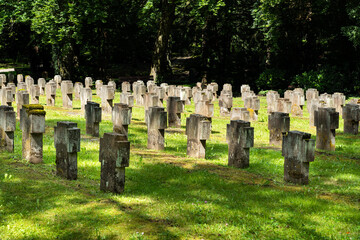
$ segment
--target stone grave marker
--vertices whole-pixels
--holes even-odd
[[[45,95],[45,90],[46,90],[45,88],[46,82],[45,78],[39,78],[38,81],[38,85],[40,89],[40,95]]]
[[[245,168],[249,167],[249,152],[250,148],[254,146],[254,128],[250,126],[250,122],[246,122],[241,120],[231,120],[229,125],[227,123],[227,132],[226,136],[229,150],[228,151],[228,165],[239,168]]]
[[[1,90],[1,104],[3,105],[12,106],[13,97],[12,90],[10,87],[3,87]]]
[[[184,108],[182,101],[181,102],[180,97],[175,97],[171,96],[167,98],[167,103],[168,121],[168,126],[171,127],[175,127],[180,128],[181,126],[181,113],[183,112]]]
[[[131,110],[128,105],[120,103],[115,103],[114,106],[112,114],[113,130],[114,132],[128,136],[128,125],[130,125],[131,121],[131,117],[132,115]]]
[[[22,152],[23,158],[31,163],[36,164],[43,162],[43,133],[45,133],[45,116],[46,112],[44,111],[44,107],[38,104],[31,104],[27,105],[23,105],[23,106],[20,112],[20,124],[22,132]]]
[[[1,106],[0,107],[0,149],[5,150],[9,152],[14,152],[14,134],[16,127],[16,115],[13,108],[14,107],[3,105]]]
[[[101,109],[99,104],[94,102],[88,101],[85,106],[86,129],[86,133],[95,137],[99,137],[99,124],[101,121],[102,109]]]
[[[121,193],[124,191],[125,183],[125,168],[129,166],[130,150],[130,142],[128,141],[126,136],[121,134],[112,132],[113,133],[104,133],[104,137],[100,139],[100,143],[99,160],[101,164],[101,170],[100,189],[103,191],[107,191],[115,193]]]
[[[203,116],[199,114],[191,114],[186,120],[186,124],[187,146],[187,155],[191,157],[200,158],[205,158],[206,152],[206,140],[210,139],[211,127],[211,123],[206,116]]]
[[[165,112],[163,107],[150,107],[147,111],[147,131],[148,137],[147,148],[150,149],[159,150],[163,150],[165,145],[165,137],[164,139],[165,130],[167,127],[167,112]]]
[[[77,126],[77,123],[66,121],[57,122],[57,126],[54,127],[54,143],[56,150],[56,174],[61,177],[65,178],[69,180],[77,180],[77,153],[80,152],[80,130]]]
[[[34,104],[39,104],[40,91],[40,87],[37,85],[33,85],[31,86],[30,87],[30,91],[31,103]]]
[[[343,107],[342,112],[342,117],[344,120],[344,133],[356,135],[358,134],[359,123],[360,119],[360,106],[356,104],[347,104]]]
[[[57,84],[57,88],[61,88],[62,77],[59,75],[55,75],[54,78],[55,83]]]
[[[311,139],[311,134],[303,132],[295,131],[291,131],[284,135],[282,147],[282,154],[285,160],[284,163],[284,181],[299,184],[308,184],[309,180],[309,163],[314,161],[315,145],[315,141]]]
[[[19,91],[18,90],[16,99],[17,107],[17,118],[21,119],[20,118],[20,110],[21,110],[23,105],[28,105],[30,102],[29,93],[25,90],[21,90],[23,91]]]
[[[339,114],[340,113],[336,112],[335,108],[317,108],[319,109],[315,111],[315,116],[314,121],[316,128],[316,148],[324,150],[333,151],[335,151],[335,131],[339,126]]]
[[[282,145],[283,136],[287,134],[290,130],[290,118],[288,113],[276,112],[272,112],[268,117],[268,127],[270,135],[269,142],[270,144],[275,145]]]
[[[51,81],[49,81],[45,86],[46,98],[47,106],[55,106],[56,92],[57,86],[55,82]]]
[[[62,97],[63,107],[68,109],[72,109],[73,107],[73,84],[72,82],[68,80],[65,80],[61,82],[61,89]]]
[[[85,105],[86,105],[88,101],[92,101],[92,91],[91,89],[86,87],[87,88],[81,88],[80,90],[80,94],[81,110],[84,111],[85,109]]]
[[[243,108],[235,107],[237,108],[232,108],[232,110],[230,116],[230,120],[241,120],[247,122],[249,122],[251,120],[250,115],[250,113],[247,108]]]
[[[74,95],[75,99],[79,100],[80,98],[80,94],[82,87],[83,89],[83,84],[80,82],[75,82],[74,87]]]
[[[85,80],[85,88],[90,88],[91,89],[93,85],[93,81],[91,77],[86,77]]]
[[[100,94],[101,101],[101,105],[103,112],[108,114],[112,114],[113,103],[114,95],[114,90],[112,86],[107,85],[103,85],[101,88],[101,96]]]

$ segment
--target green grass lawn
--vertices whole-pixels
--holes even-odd
[[[259,121],[251,123],[255,130],[255,145],[250,152],[250,167],[246,169],[238,169],[227,166],[226,124],[230,122],[228,117],[219,117],[218,101],[215,102],[215,117],[213,118],[211,139],[207,141],[206,159],[194,159],[186,156],[186,142],[185,127],[186,119],[194,110],[194,105],[186,106],[181,128],[170,128],[165,131],[165,151],[146,150],[147,139],[146,126],[144,122],[144,109],[138,106],[133,108],[133,119],[129,129],[129,140],[131,144],[130,166],[126,170],[126,181],[125,192],[121,195],[101,192],[99,188],[100,182],[99,139],[86,135],[84,114],[80,110],[80,102],[74,99],[74,110],[61,109],[62,103],[59,89],[55,107],[45,107],[47,128],[44,137],[44,164],[31,165],[21,158],[21,132],[17,123],[14,153],[0,152],[0,239],[360,239],[360,136],[352,136],[343,133],[343,121],[340,119],[340,127],[337,131],[335,152],[317,151],[315,161],[310,164],[310,183],[306,187],[283,183],[283,159],[281,149],[268,145],[269,133],[267,127],[266,99],[262,96]],[[55,176],[55,150],[53,142],[53,129],[57,121],[67,120],[76,122],[81,130],[81,150],[78,154],[78,181],[69,181]],[[291,130],[309,131],[315,138],[316,129],[309,126],[306,107],[302,118],[291,117]],[[103,120],[100,125],[100,136],[112,130],[111,115],[103,115]],[[244,106],[241,98],[235,98],[234,107]],[[40,96],[40,102],[45,105],[45,96]],[[114,102],[119,102],[120,97],[118,92]],[[93,101],[100,102],[99,98],[93,95]]]

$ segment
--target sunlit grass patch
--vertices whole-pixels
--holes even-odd
[[[238,169],[227,166],[228,156],[228,145],[226,141],[226,126],[230,121],[228,117],[219,117],[218,101],[215,102],[215,116],[212,120],[212,134],[207,142],[206,159],[191,158],[186,155],[187,139],[185,132],[186,117],[194,112],[194,105],[186,106],[181,120],[182,128],[168,128],[165,132],[165,151],[147,150],[147,128],[144,122],[144,107],[137,106],[132,109],[132,121],[129,127],[129,140],[131,144],[130,166],[126,170],[126,183],[124,195],[117,195],[101,192],[99,188],[100,174],[99,149],[99,139],[86,134],[84,116],[78,100],[74,100],[74,110],[63,110],[59,89],[55,107],[45,106],[47,127],[44,136],[44,164],[32,165],[23,160],[21,154],[21,132],[17,123],[14,153],[0,152],[0,239],[207,239],[356,239],[360,234],[360,175],[359,162],[360,150],[357,146],[360,138],[342,133],[342,119],[337,131],[335,152],[317,151],[315,161],[310,164],[309,186],[299,186],[283,183],[284,160],[279,147],[268,145],[269,139],[266,99],[262,96],[259,121],[251,123],[255,134],[255,146],[250,149],[250,168]],[[75,121],[81,130],[81,150],[78,154],[78,180],[70,182],[55,175],[55,155],[53,129],[57,121]],[[298,130],[316,134],[316,128],[309,127],[308,114],[305,109],[303,118],[291,118],[291,130]],[[112,132],[111,114],[105,114],[100,125],[100,137],[106,132]],[[243,108],[243,101],[239,98],[234,98],[234,106]],[[100,102],[100,98],[93,94],[93,101]],[[45,96],[40,96],[40,102],[45,105]],[[119,92],[115,96],[115,102],[119,102]]]

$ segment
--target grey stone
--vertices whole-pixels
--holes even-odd
[[[43,106],[37,104],[33,105],[32,104],[28,105],[24,105],[20,111],[20,125],[22,132],[22,150],[23,158],[31,163],[36,164],[43,162],[43,133],[45,133],[45,112]]]
[[[99,104],[94,102],[88,101],[85,106],[86,129],[86,133],[91,135],[95,137],[99,137],[99,124],[101,121],[102,109],[101,109]]]
[[[175,97],[171,96],[167,98],[167,103],[168,121],[168,126],[171,127],[175,127],[180,128],[181,126],[181,113],[183,112],[184,108],[183,102],[180,99],[180,97]]]
[[[91,89],[93,85],[93,81],[91,77],[86,77],[85,80],[85,88],[90,88]]]
[[[316,128],[316,148],[324,150],[333,151],[335,151],[335,131],[339,126],[339,114],[340,113],[336,112],[335,108],[317,108],[319,109],[315,111],[315,116],[314,121]]]
[[[247,108],[243,108],[235,107],[237,108],[232,108],[232,110],[230,114],[230,120],[242,120],[247,122],[251,121],[250,114],[250,113]]]
[[[108,114],[112,114],[113,103],[114,95],[114,90],[112,86],[104,85],[101,88],[101,96],[100,94],[101,101],[101,105],[103,112]]]
[[[144,105],[144,96],[146,92],[146,87],[142,81],[138,81],[133,84],[133,92],[135,100],[137,105],[142,106]]]
[[[65,121],[61,121],[57,122],[57,126],[54,127],[54,143],[56,150],[56,174],[61,177],[65,178],[69,180],[77,180],[77,153],[80,152],[80,129],[78,128],[76,123],[72,122]]]
[[[231,109],[233,105],[233,98],[231,94],[227,94],[222,92],[219,98],[220,116],[230,116]]]
[[[1,101],[2,105],[12,106],[13,99],[12,88],[10,87],[3,87],[1,90]]]
[[[90,88],[86,87],[87,88],[81,88],[80,90],[80,94],[81,110],[84,111],[85,109],[85,105],[86,105],[88,101],[92,101],[92,90]]]
[[[109,81],[107,85],[112,87],[114,92],[114,96],[117,88],[117,86],[115,82],[115,81],[111,80],[112,81]]]
[[[271,91],[268,91],[266,95],[267,105],[267,110],[268,114],[271,114],[272,112],[276,112],[276,103],[277,99],[281,98],[280,97],[279,93],[275,91],[269,90]]]
[[[97,80],[95,81],[96,95],[100,97],[101,95],[101,89],[103,85],[103,81],[101,80]]]
[[[315,145],[315,141],[311,139],[311,134],[297,131],[291,131],[283,137],[282,154],[285,160],[284,163],[284,181],[299,184],[308,184],[309,180],[309,163],[314,161]]]
[[[159,99],[156,93],[145,93],[144,96],[144,101],[145,119],[145,123],[146,122],[148,118],[147,116],[148,112],[147,110],[151,107],[163,107],[159,105]]]
[[[358,134],[359,123],[360,119],[360,106],[356,104],[347,104],[343,107],[342,112],[342,117],[344,120],[344,133],[356,135]]]
[[[326,107],[331,108],[335,108],[334,100],[331,94],[324,93],[319,96],[319,100],[324,101],[326,103]]]
[[[239,168],[245,168],[249,167],[249,152],[250,148],[254,146],[254,128],[250,126],[250,122],[246,122],[241,120],[231,120],[229,125],[227,123],[227,134],[226,136],[229,149],[228,152],[228,165]]]
[[[346,97],[345,96],[343,93],[339,93],[337,92],[332,95],[332,96],[334,104],[334,106],[333,106],[340,115],[342,115],[342,109],[345,104]]]
[[[290,103],[292,101],[292,97],[293,91],[291,90],[286,90],[284,93],[284,98],[290,100]]]
[[[166,99],[167,96],[166,95],[164,88],[160,87],[156,87],[155,90],[156,95],[158,95],[159,101],[159,106],[163,106],[163,102],[165,98]]]
[[[19,83],[24,81],[24,78],[22,74],[18,74],[17,77],[17,81],[18,85]]]
[[[46,98],[47,106],[55,106],[56,92],[57,86],[55,82],[51,81],[49,81],[45,86]]]
[[[32,85],[34,85],[34,79],[32,77],[28,76],[25,77],[25,81],[27,88],[27,90],[30,90]]]
[[[147,111],[147,115],[146,113],[147,119],[146,121],[147,125],[147,131],[148,137],[147,148],[150,149],[159,150],[163,150],[165,145],[165,140],[164,138],[165,130],[167,127],[167,112],[165,112],[163,107],[150,107]]]
[[[45,90],[46,80],[43,78],[39,78],[38,81],[38,85],[40,89],[40,95],[45,95]]]
[[[54,80],[56,84],[57,88],[61,88],[62,77],[59,75],[55,75],[54,78]]]
[[[253,96],[251,97],[246,97],[244,100],[244,107],[250,109],[254,110],[257,115],[260,108],[260,100],[257,96]]]
[[[19,91],[18,90],[16,99],[17,107],[17,118],[21,119],[20,118],[20,110],[21,110],[23,105],[26,105],[30,103],[30,99],[29,94],[27,91],[23,90],[24,91]]]
[[[14,152],[14,134],[16,127],[16,115],[13,109],[13,107],[4,105],[0,106],[0,149],[3,149],[9,152]]]
[[[244,100],[244,98],[248,96],[248,93],[251,93],[250,86],[245,84],[243,85],[242,85],[240,89],[241,95],[242,100]]]
[[[176,86],[174,85],[169,85],[168,88],[168,94],[169,98],[171,96],[176,96],[175,93]]]
[[[17,91],[23,90],[27,90],[27,86],[25,82],[22,82],[18,83],[17,87]]]
[[[200,100],[202,101],[198,101],[195,105],[195,113],[207,117],[210,121],[214,114],[214,104],[207,100]]]
[[[319,98],[319,94],[318,90],[313,88],[309,88],[308,90],[307,88],[306,95],[306,101],[309,103],[312,99],[316,99]]]
[[[211,123],[206,116],[203,116],[199,114],[191,114],[186,120],[186,124],[187,146],[187,155],[191,157],[200,158],[205,158],[206,152],[206,140],[210,139],[211,127]]]
[[[11,88],[12,95],[13,97],[12,96],[13,102],[15,100],[16,92],[16,87],[15,83],[11,82],[7,84],[7,87]]]
[[[291,112],[292,116],[302,117],[303,115],[303,108],[305,99],[304,95],[300,92],[294,90],[291,95]]]
[[[278,98],[275,103],[275,111],[278,112],[290,113],[291,111],[291,103],[289,99],[285,98]]]
[[[40,87],[37,85],[31,85],[30,87],[30,91],[31,103],[34,104],[39,104],[40,91]]]
[[[269,142],[270,144],[277,145],[282,145],[282,140],[284,135],[291,130],[290,129],[290,118],[288,113],[276,112],[272,112],[268,117],[268,127],[270,135]]]
[[[120,95],[120,103],[128,105],[128,107],[129,107],[131,111],[134,106],[134,96],[129,92],[122,92]]]
[[[115,103],[113,109],[112,115],[113,129],[114,132],[128,136],[128,125],[130,125],[131,121],[131,114],[132,116],[131,110],[128,105],[120,103]]]
[[[6,86],[6,75],[4,74],[0,74],[0,88],[2,88]]]
[[[130,143],[127,139],[125,135],[120,134],[116,133],[104,133],[104,137],[100,139],[100,143],[99,160],[101,164],[101,170],[100,189],[103,191],[107,191],[115,193],[123,193],[125,185],[125,167],[129,167],[130,149]]]
[[[213,96],[213,99],[216,99],[217,97],[217,92],[219,88],[217,83],[213,82],[208,85],[207,86],[207,90],[211,92],[212,92]]]
[[[68,109],[72,109],[73,107],[73,84],[72,82],[68,80],[65,80],[61,82],[61,89],[62,97],[63,107]]]
[[[131,86],[129,82],[125,81],[124,83],[123,81],[121,87],[122,93],[128,92],[131,92]]]
[[[184,87],[185,91],[185,105],[191,105],[191,100],[193,96],[192,91],[193,90],[189,87]]]
[[[75,99],[79,100],[80,98],[80,94],[82,87],[83,89],[83,84],[80,82],[75,82],[74,87],[74,95]]]
[[[312,98],[308,103],[309,119],[309,123],[311,127],[314,127],[315,125],[314,118],[315,120],[315,111],[317,111],[319,107],[323,108],[326,107],[326,103],[323,101],[317,98]]]

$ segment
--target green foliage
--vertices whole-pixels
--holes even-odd
[[[355,47],[358,47],[360,44],[360,7],[357,1],[349,1],[347,4],[347,12],[351,21],[351,25],[342,27],[343,34],[348,37],[350,41],[352,41]]]
[[[301,87],[305,89],[312,88],[316,88],[319,92],[324,93],[322,92],[332,93],[340,91],[346,94],[353,91],[352,87],[358,83],[352,80],[352,76],[342,74],[340,70],[334,66],[326,66],[317,71],[312,70],[295,76],[292,84],[297,87]]]
[[[10,59],[14,63],[21,62],[30,63],[32,74],[36,79],[45,70],[51,75],[55,72],[66,78],[78,80],[90,75],[101,79],[112,78],[122,75],[147,75],[155,60],[161,60],[164,71],[159,73],[159,80],[165,81],[182,78],[189,72],[189,82],[200,81],[205,75],[209,82],[216,81],[221,85],[226,82],[231,83],[236,90],[244,83],[250,83],[252,87],[265,90],[268,85],[274,89],[287,88],[294,80],[296,84],[312,85],[309,81],[318,81],[324,73],[331,78],[339,75],[342,82],[335,86],[346,85],[346,81],[352,81],[358,77],[360,66],[358,59],[360,40],[360,9],[358,1],[324,0],[309,1],[275,0],[191,0],[187,1],[171,0],[140,0],[128,1],[106,0],[81,0],[77,1],[63,0],[40,0],[28,1],[0,0],[0,50],[1,60]],[[182,68],[169,64],[174,57],[192,58],[191,63]],[[154,50],[164,38],[164,51],[157,57]],[[171,26],[166,32],[166,38],[159,37],[160,26]],[[324,70],[325,66],[332,66],[336,68],[337,74],[330,69]],[[360,82],[351,86],[357,91],[360,87]],[[160,24],[168,21],[168,25]]]
[[[282,89],[287,88],[286,84],[287,82],[285,78],[285,71],[277,69],[267,69],[262,73],[261,73],[259,77],[256,81],[256,86],[261,90],[266,90],[271,89],[278,90]]]

